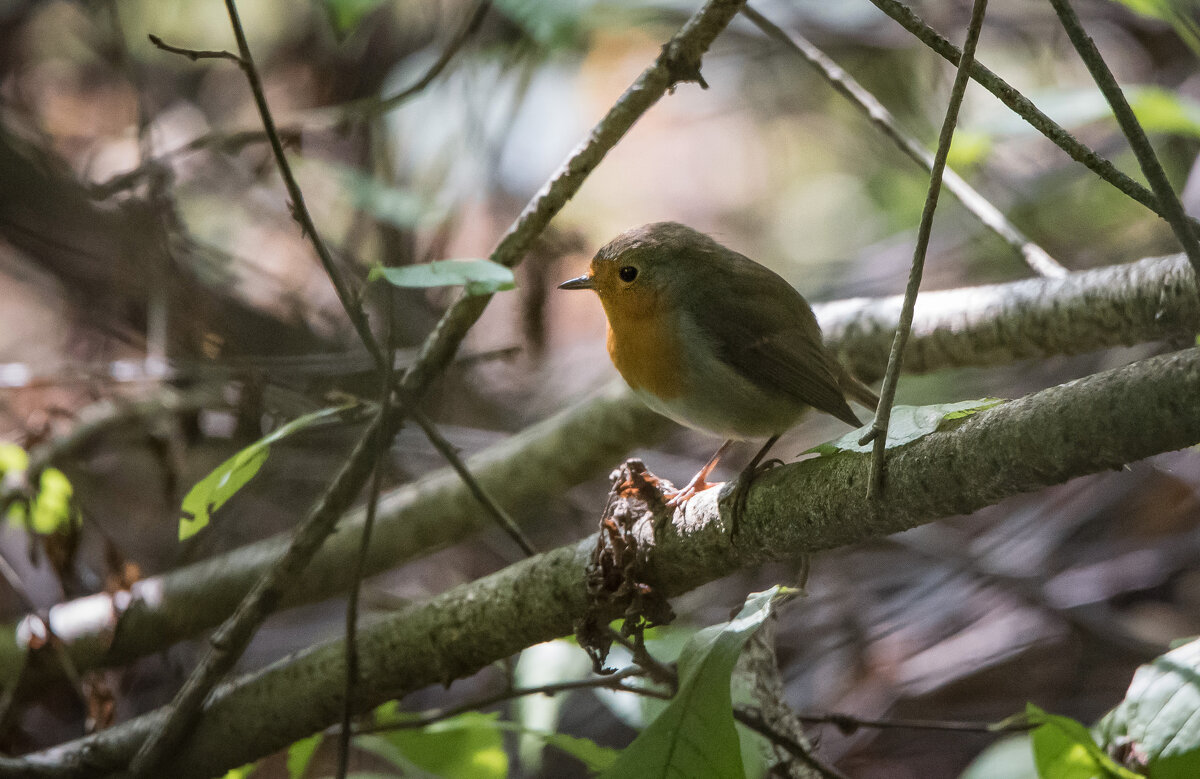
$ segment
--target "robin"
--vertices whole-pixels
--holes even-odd
[[[660,221],[625,232],[596,252],[587,274],[559,284],[559,290],[592,289],[599,297],[608,319],[607,346],[612,361],[632,390],[652,409],[684,425],[725,438],[724,443],[685,487],[668,495],[668,506],[679,506],[696,494],[717,485],[706,480],[733,441],[760,438],[768,439],[740,476],[734,498],[734,521],[744,503],[747,489],[763,457],[784,431],[794,426],[809,406],[857,427],[862,424],[847,403],[847,397],[874,410],[879,397],[855,378],[825,348],[818,323],[807,300],[776,273],[686,225]]]

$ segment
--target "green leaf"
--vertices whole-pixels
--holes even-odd
[[[57,468],[49,467],[42,471],[37,494],[29,507],[30,517],[28,525],[35,533],[46,535],[51,534],[69,525],[76,517],[73,507],[73,488],[67,477]]]
[[[229,770],[221,779],[248,779],[256,768],[255,763],[249,763],[248,764]]]
[[[1027,704],[1026,714],[1029,722],[1038,726],[1030,735],[1038,775],[1044,779],[1144,779],[1141,775],[1117,765],[1096,743],[1087,727],[1077,721],[1067,717],[1049,714],[1033,704]]]
[[[464,285],[466,293],[472,295],[487,294],[516,288],[512,269],[486,259],[453,259],[435,261],[428,263],[395,267],[374,266],[368,277],[372,282],[381,278],[397,287],[418,288]]]
[[[0,443],[0,474],[4,474],[10,471],[23,471],[27,469],[28,465],[28,455],[24,449],[16,444],[8,443]]]
[[[405,769],[411,766],[438,776],[466,779],[504,779],[508,773],[508,761],[497,713],[467,712],[452,718],[431,724],[419,729],[399,730],[356,738],[356,744]],[[376,709],[376,721],[380,724],[402,721],[410,715],[397,712],[395,704]]]
[[[781,588],[775,588],[751,595],[735,620],[698,631],[685,646],[679,658],[680,689],[663,711],[621,754],[601,776],[612,779],[636,779],[640,777],[693,776],[743,778],[744,774],[739,741],[733,720],[730,683],[732,671],[745,642],[770,614],[771,602]]]
[[[338,38],[342,39],[357,28],[364,18],[373,12],[383,4],[386,0],[324,0],[323,5],[327,16]]]
[[[286,424],[230,457],[194,486],[183,499],[179,530],[180,541],[190,538],[209,524],[212,513],[217,510],[255,476],[267,459],[272,444],[298,431],[343,420],[345,412],[359,408],[354,404],[323,409],[300,417]]]
[[[1097,730],[1108,747],[1129,751],[1146,764],[1149,775],[1155,779],[1171,779],[1200,776],[1200,641],[1192,641],[1161,656],[1136,671],[1124,700],[1100,722]]]
[[[296,741],[288,747],[286,763],[289,779],[302,779],[316,751],[323,739],[323,733],[318,732],[309,737]]]
[[[893,407],[889,424],[887,443],[889,449],[904,445],[942,428],[945,423],[964,418],[1007,402],[1003,399],[986,398],[959,402],[924,406],[897,405]],[[842,452],[870,452],[874,444],[859,445],[858,441],[863,435],[865,427],[846,434],[835,440],[818,445],[804,452],[830,455]]]

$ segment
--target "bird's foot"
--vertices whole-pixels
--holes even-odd
[[[722,486],[724,482],[711,483],[705,478],[707,474],[702,471],[695,476],[689,483],[680,489],[670,492],[664,492],[667,507],[674,508],[682,506],[689,500],[699,493],[712,488]]]
[[[761,474],[775,467],[782,465],[783,461],[776,457],[761,463],[752,461],[739,475],[733,486],[733,491],[731,496],[730,531],[730,537],[731,543],[736,543],[741,519],[745,513],[750,487],[753,481]]]

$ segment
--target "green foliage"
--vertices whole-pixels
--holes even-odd
[[[57,468],[49,467],[42,470],[37,489],[31,500],[14,502],[7,511],[6,518],[12,524],[40,535],[48,535],[67,528],[78,521],[78,514],[73,508],[73,487],[64,473]],[[0,443],[0,477],[7,481],[17,481],[23,479],[28,466],[28,454],[19,446],[9,443]]]
[[[310,161],[305,163],[305,167],[319,169],[336,178],[349,196],[354,208],[365,211],[376,219],[403,230],[409,230],[443,221],[446,210],[437,206],[427,197],[411,189],[404,189],[386,184],[351,167],[328,162],[317,163]]]
[[[468,295],[488,294],[515,288],[514,272],[509,268],[486,259],[453,259],[435,261],[428,263],[395,267],[375,266],[368,277],[372,281],[383,279],[397,287],[422,288],[462,285]]]
[[[212,513],[217,510],[255,476],[267,459],[272,444],[298,431],[344,420],[346,412],[359,407],[353,404],[323,409],[300,417],[286,424],[230,457],[192,488],[184,498],[179,526],[179,539],[183,541],[194,535],[209,524]]]
[[[1028,704],[1026,714],[1028,721],[1037,727],[1030,735],[1038,775],[1043,779],[1138,779],[1141,775],[1119,766],[1099,747],[1086,726],[1071,718],[1049,714],[1033,704]]]
[[[416,769],[451,779],[503,779],[508,773],[508,758],[503,746],[503,738],[496,713],[468,712],[421,728],[403,729],[355,738],[356,745],[370,751],[403,769]],[[380,725],[402,722],[411,716],[398,711],[398,706],[393,702],[376,709],[376,722]]]
[[[1200,56],[1200,27],[1194,19],[1199,5],[1193,0],[1114,0],[1132,11],[1143,16],[1160,20],[1170,24],[1181,38],[1196,55]]]
[[[256,767],[256,763],[250,763],[230,770],[221,778],[224,779],[248,779],[253,773]]]
[[[495,0],[497,8],[518,25],[538,44],[551,50],[578,47],[587,33],[587,14],[596,4],[596,0]]]
[[[309,737],[300,740],[290,745],[288,749],[286,762],[289,779],[302,779],[316,751],[323,739],[323,734],[318,732]]]
[[[610,779],[673,776],[741,777],[745,776],[737,732],[734,726],[730,682],[735,663],[746,641],[770,614],[771,602],[782,588],[775,588],[749,596],[739,615],[730,622],[709,627],[698,632],[688,641],[680,655],[678,665],[680,682],[678,691],[663,711],[621,754],[602,776]]]
[[[1003,399],[986,398],[982,399],[924,406],[897,405],[893,407],[888,430],[887,449],[902,446],[943,428],[946,423],[961,419],[1003,403]],[[804,452],[830,455],[842,452],[870,452],[874,444],[859,445],[858,441],[862,435],[862,428],[846,434],[835,440],[818,445]]]
[[[322,0],[322,6],[336,35],[341,39],[354,31],[364,19],[381,6],[387,0]]]
[[[1181,779],[1200,776],[1200,641],[1191,641],[1159,657],[1136,671],[1125,698],[1097,727],[1105,744],[1133,756],[1139,764],[1143,764],[1153,779]]]

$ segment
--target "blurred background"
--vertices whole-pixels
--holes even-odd
[[[155,48],[148,35],[191,49],[236,49],[222,3],[178,0],[0,1],[0,438],[28,449],[74,430],[94,403],[185,393],[181,413],[130,416],[56,462],[73,482],[80,526],[36,540],[14,525],[0,532],[0,553],[13,570],[0,598],[4,620],[287,530],[328,483],[359,431],[351,425],[303,433],[280,444],[258,478],[215,517],[213,529],[182,545],[176,539],[181,494],[230,454],[292,417],[328,404],[331,393],[375,394],[368,362],[290,208],[242,71],[228,60],[193,61]],[[523,207],[698,5],[692,1],[566,0],[245,0],[238,4],[267,96],[319,229],[381,323],[387,293],[398,346],[418,346],[456,293],[447,290],[386,292],[364,285],[369,267],[487,255]],[[1009,501],[973,515],[815,558],[807,596],[783,611],[778,648],[789,703],[803,713],[843,712],[869,718],[996,720],[1022,710],[1026,701],[1091,722],[1120,700],[1134,668],[1200,628],[1200,462],[1188,450]],[[622,230],[656,220],[684,221],[776,270],[814,301],[902,292],[928,177],[801,60],[739,17],[703,60],[708,90],[686,83],[654,107],[597,169],[517,271],[517,289],[494,298],[426,406],[457,447],[470,454],[597,392],[616,376],[605,353],[603,312],[592,295],[556,293],[555,283],[582,273],[593,251]],[[1087,172],[974,84],[968,92],[950,164],[1070,270],[1178,251],[1166,224]],[[1189,5],[1167,19],[1139,16],[1116,2],[1078,2],[1084,23],[1136,105],[1186,206],[1200,209],[1200,182],[1193,177],[1200,127],[1196,35]],[[865,0],[754,3],[772,21],[811,39],[867,88],[932,151],[954,70]],[[1125,171],[1138,178],[1134,159],[1046,2],[1015,0],[991,6],[977,57]],[[82,734],[86,720],[117,722],[166,702],[195,660],[196,645],[189,643],[91,679],[83,700],[67,686],[37,690],[5,720],[0,745],[18,753]],[[854,777],[957,777],[996,735],[821,727],[812,729],[824,756]],[[1022,394],[1164,349],[1153,345],[1042,362],[905,377],[899,402],[922,403]],[[944,193],[927,262],[925,290],[1030,277],[1020,257]],[[513,562],[521,555],[502,534],[489,532],[372,580],[364,598],[375,609],[438,592]],[[608,485],[600,478],[547,505],[513,507],[541,549],[592,533]],[[342,599],[275,616],[241,664],[248,669],[341,632]],[[793,579],[800,562],[737,574],[678,600],[680,626],[722,621],[748,592]],[[598,696],[578,691],[562,701],[558,729],[620,747],[636,732]],[[657,474],[682,482],[710,455],[717,441],[676,428],[656,448],[637,452]],[[503,686],[509,669],[499,668],[405,699],[411,709],[445,705]],[[394,449],[389,486],[443,464],[421,435],[405,431]],[[513,754],[513,776],[582,776],[582,766],[559,752]],[[960,44],[970,2],[918,3],[926,22]],[[845,431],[834,419],[807,419],[775,449],[788,457]],[[426,87],[393,104],[385,100],[418,82],[448,52],[453,55]],[[753,454],[749,445],[726,461],[728,477]],[[991,752],[997,766],[1023,757]]]

